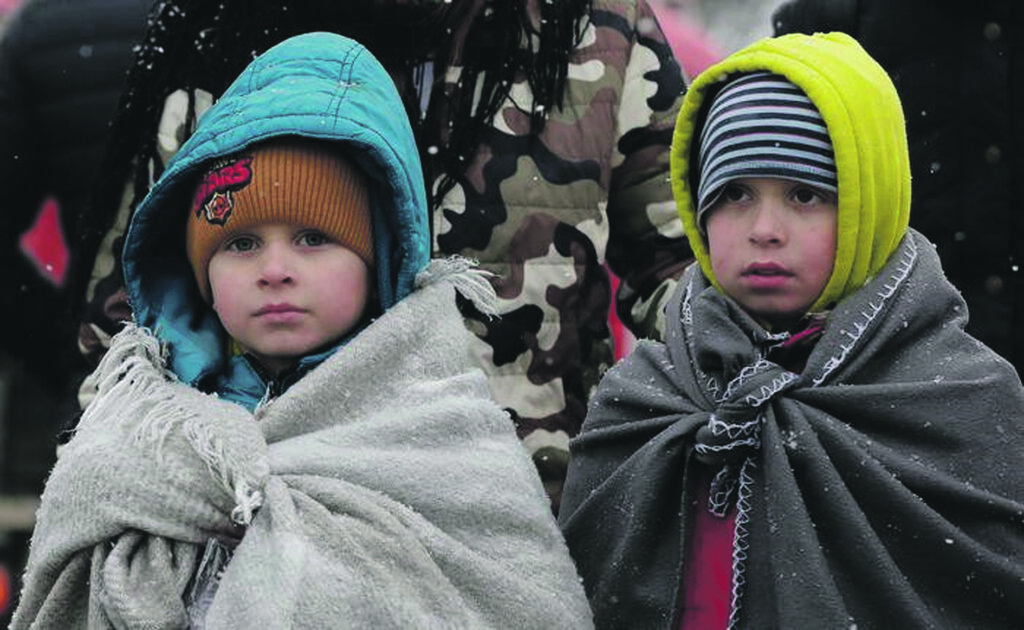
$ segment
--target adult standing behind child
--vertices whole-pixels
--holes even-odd
[[[646,0],[453,0],[356,0],[349,2],[283,3],[276,0],[171,0],[158,8],[137,59],[114,134],[108,185],[101,193],[89,229],[100,246],[80,339],[90,354],[101,355],[106,337],[117,330],[124,318],[116,253],[123,224],[114,220],[131,173],[139,199],[170,154],[190,135],[195,119],[253,56],[287,36],[312,30],[328,30],[356,38],[381,60],[398,87],[413,126],[428,184],[433,256],[464,255],[492,271],[502,317],[493,319],[466,307],[467,323],[475,333],[470,350],[500,404],[514,411],[518,430],[546,479],[556,508],[566,463],[568,438],[580,429],[589,394],[613,358],[608,322],[611,297],[605,263],[622,279],[618,312],[639,336],[658,335],[661,307],[675,277],[691,258],[672,199],[668,175],[668,155],[673,125],[684,88],[680,70]]]
[[[589,627],[587,602],[533,466],[503,410],[490,398],[483,372],[468,365],[468,334],[455,304],[455,293],[491,313],[494,294],[482,273],[460,258],[430,260],[426,196],[412,132],[388,74],[364,47],[339,35],[315,33],[289,39],[253,61],[213,107],[135,212],[126,236],[124,279],[136,319],[114,338],[93,379],[98,388],[71,440],[64,447],[42,497],[15,628],[60,627],[324,628],[329,627]]]
[[[645,342],[603,379],[573,451],[559,520],[588,592],[598,627],[689,628],[759,627],[774,628],[1020,628],[1024,620],[1024,472],[1018,462],[1024,449],[1024,390],[1012,366],[963,330],[969,313],[960,295],[944,277],[935,248],[909,225],[910,175],[903,115],[897,94],[885,71],[848,35],[788,36],[756,42],[699,75],[684,100],[673,142],[673,183],[687,235],[699,262],[684,274],[666,312],[668,331],[665,343]]]

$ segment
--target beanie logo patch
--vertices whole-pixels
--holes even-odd
[[[251,156],[231,158],[228,162],[216,165],[207,172],[197,189],[194,199],[193,206],[196,219],[205,218],[208,223],[216,225],[226,225],[233,211],[234,203],[231,193],[239,191],[247,187],[252,181]]]

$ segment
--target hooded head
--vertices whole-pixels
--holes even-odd
[[[416,276],[429,262],[428,211],[417,147],[401,100],[388,73],[362,45],[345,37],[326,33],[310,33],[285,40],[254,60],[199,121],[198,127],[136,210],[127,233],[123,258],[126,288],[137,324],[152,329],[168,347],[170,368],[186,383],[195,384],[203,377],[224,368],[227,340],[214,311],[208,305],[209,287],[205,269],[216,243],[247,221],[294,216],[313,223],[346,244],[374,269],[380,309],[388,309],[412,291]],[[275,199],[273,180],[283,177],[315,184],[307,188],[310,197]],[[319,212],[331,198],[349,202],[360,211],[333,215]],[[245,180],[248,173],[248,183],[235,191],[227,179]]]
[[[822,311],[862,286],[882,268],[907,231],[910,206],[910,172],[904,118],[898,95],[888,75],[853,38],[841,33],[807,35],[796,34],[760,40],[701,73],[687,91],[674,132],[671,161],[674,194],[688,239],[706,277],[721,290],[712,268],[701,214],[713,203],[723,184],[738,177],[780,177],[805,182],[827,190],[838,190],[836,257],[828,282],[809,310]],[[720,141],[736,123],[751,134],[740,143]],[[757,110],[763,107],[771,116],[765,121]]]

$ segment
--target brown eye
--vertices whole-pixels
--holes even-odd
[[[740,186],[733,184],[726,184],[723,189],[721,195],[721,199],[726,202],[735,203],[742,201],[746,196],[745,190]]]
[[[805,204],[809,204],[814,202],[820,198],[819,194],[811,188],[799,188],[794,193],[794,198],[798,203]]]

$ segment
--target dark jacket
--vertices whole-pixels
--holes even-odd
[[[150,0],[28,0],[10,21],[0,46],[0,190],[4,190],[4,203],[0,218],[4,275],[0,280],[3,296],[18,296],[18,309],[2,309],[2,346],[35,366],[52,366],[53,353],[73,350],[73,335],[63,333],[70,324],[62,291],[44,279],[18,249],[18,238],[33,223],[46,197],[54,197],[59,206],[65,238],[72,238],[75,220],[88,196],[136,41],[141,37]]]
[[[5,306],[0,311],[0,356],[17,366],[12,369],[19,381],[12,386],[12,402],[0,412],[15,419],[7,436],[9,445],[22,439],[18,427],[32,426],[33,434],[51,432],[42,422],[58,427],[62,419],[52,417],[59,412],[50,408],[54,400],[66,397],[73,404],[69,391],[80,359],[75,351],[75,337],[66,289],[46,279],[20,250],[18,237],[30,227],[47,197],[58,203],[65,238],[73,241],[74,221],[88,196],[136,40],[141,37],[150,0],[28,0],[8,23],[0,45],[0,190],[4,191],[0,217],[0,290]],[[3,456],[4,467],[24,472],[24,467]],[[44,454],[52,458],[52,445],[32,453],[32,460]],[[45,462],[25,464],[47,469]],[[25,454],[25,444],[11,451]]]
[[[852,34],[890,74],[902,100],[907,120],[913,181],[913,209],[910,223],[936,244],[947,276],[964,296],[971,311],[968,331],[1011,361],[1020,373],[1024,366],[1024,335],[1019,324],[1024,316],[1024,278],[1018,267],[1024,259],[1024,212],[1020,211],[1016,188],[1024,175],[1024,122],[1017,113],[1024,98],[1024,9],[1011,0],[981,0],[976,2],[920,0],[791,0],[777,9],[773,17],[775,34],[839,30]]]

